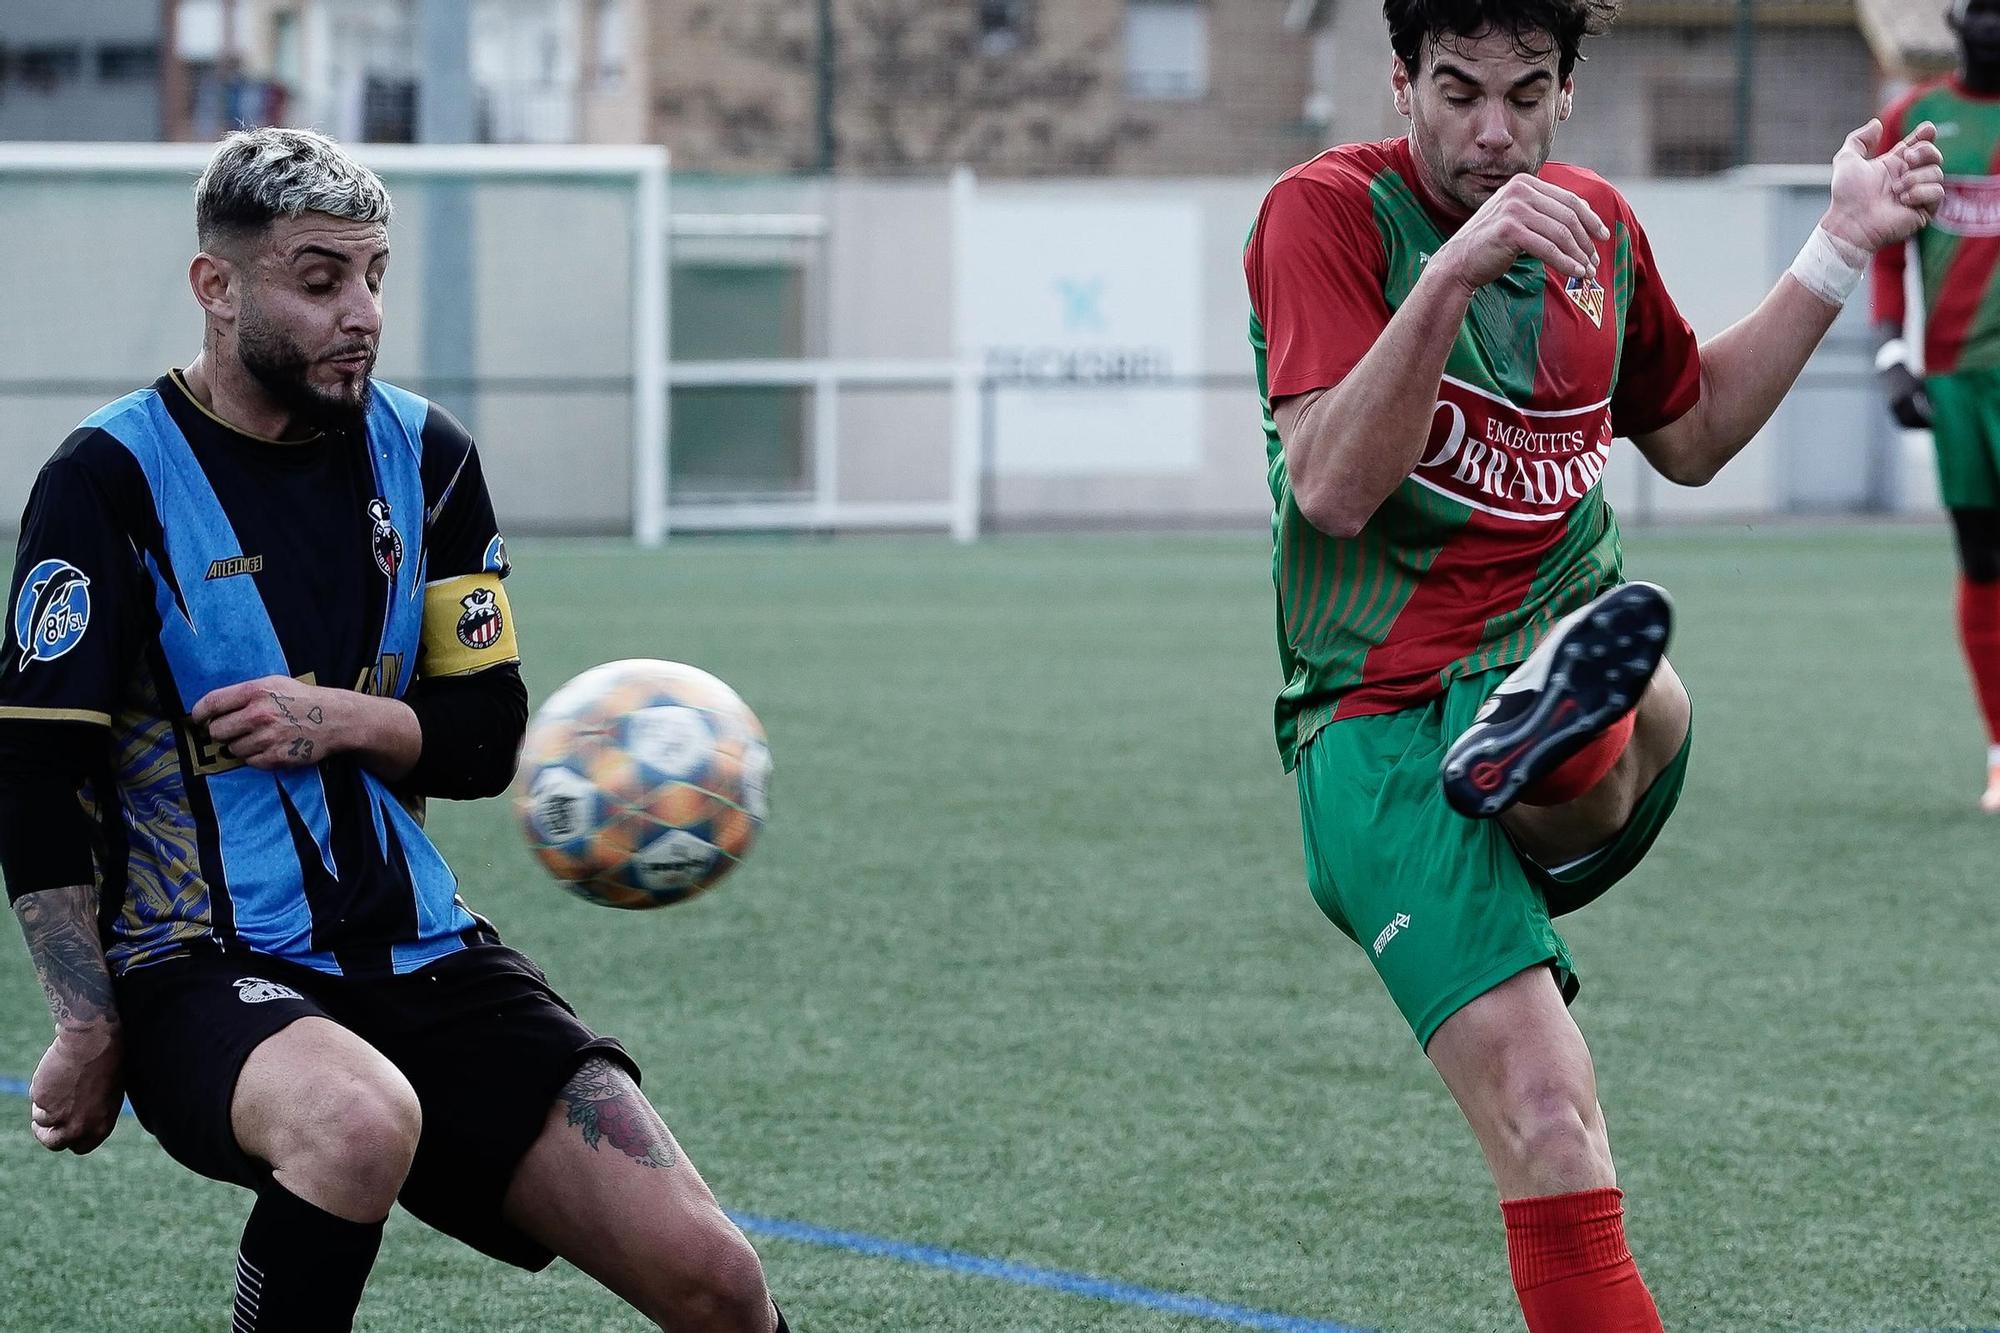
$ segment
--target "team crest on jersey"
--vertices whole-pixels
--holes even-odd
[[[1565,293],[1576,306],[1591,318],[1594,324],[1601,328],[1606,290],[1594,278],[1571,276],[1565,284]]]
[[[246,1004],[256,1004],[285,999],[298,1000],[303,998],[299,992],[287,986],[256,977],[239,978],[234,984],[240,1001]]]
[[[481,650],[492,647],[499,640],[503,626],[502,615],[498,607],[496,593],[490,588],[480,588],[461,599],[463,611],[456,628],[457,637],[466,647]]]
[[[391,522],[391,509],[385,498],[377,497],[369,501],[368,513],[372,523],[371,545],[374,559],[379,569],[389,578],[395,578],[402,562],[404,552],[401,538]]]
[[[13,625],[16,639],[22,650],[18,666],[23,669],[33,662],[52,661],[74,648],[87,630],[91,608],[89,591],[90,581],[77,567],[61,559],[46,559],[35,565],[23,582],[15,608]]]

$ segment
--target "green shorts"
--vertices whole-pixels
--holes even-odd
[[[2000,508],[2000,368],[1984,368],[1928,377],[1926,385],[1933,409],[1933,435],[1937,456],[1940,494],[1946,508]]]
[[[1452,1013],[1496,985],[1540,963],[1552,965],[1567,1001],[1579,988],[1570,953],[1551,920],[1596,898],[1631,871],[1650,848],[1675,807],[1684,783],[1692,735],[1645,795],[1616,841],[1581,861],[1552,871],[1519,853],[1498,820],[1468,820],[1446,805],[1438,777],[1443,755],[1508,671],[1501,669],[1455,681],[1442,696],[1408,710],[1335,722],[1320,731],[1301,754],[1297,770],[1308,883],[1324,914],[1368,953],[1397,1006],[1423,1046]]]

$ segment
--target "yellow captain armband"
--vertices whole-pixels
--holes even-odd
[[[421,648],[417,674],[425,678],[458,676],[519,660],[518,646],[506,592],[497,573],[483,572],[428,583],[426,587]]]

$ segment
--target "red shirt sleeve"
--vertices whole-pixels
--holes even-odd
[[[1870,267],[1871,322],[1894,324],[1900,331],[1907,317],[1905,278],[1909,242],[1884,247],[1875,252]],[[1882,113],[1884,128],[1883,145],[1894,145],[1904,135],[1908,112],[1916,96],[1912,92],[1899,99]]]
[[[1386,259],[1364,182],[1329,181],[1295,174],[1280,181],[1267,196],[1244,257],[1251,302],[1267,339],[1267,393],[1273,399],[1338,385],[1380,336],[1392,315],[1383,292]]]
[[[1610,405],[1615,435],[1628,438],[1650,433],[1673,423],[1693,407],[1700,397],[1700,357],[1698,341],[1659,276],[1650,244],[1637,220],[1621,202],[1622,222],[1631,236],[1633,293],[1626,312],[1618,374]]]

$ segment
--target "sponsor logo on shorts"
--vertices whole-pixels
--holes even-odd
[[[1410,926],[1412,920],[1408,914],[1398,913],[1392,920],[1377,936],[1373,945],[1374,955],[1379,958],[1388,944],[1392,942],[1400,932]]]
[[[284,999],[299,1000],[303,998],[295,989],[260,978],[247,977],[236,980],[233,984],[237,990],[239,1000],[247,1004],[255,1004]]]

